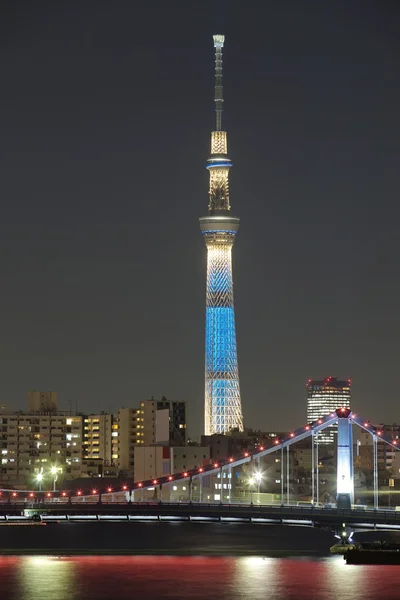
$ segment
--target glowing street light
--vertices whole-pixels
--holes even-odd
[[[52,466],[51,469],[51,473],[53,476],[53,491],[56,491],[56,484],[58,477],[58,473],[62,471],[62,468],[60,467]]]
[[[39,491],[42,491],[42,486],[43,474],[44,473],[40,472],[36,475],[36,479],[39,485]]]
[[[261,472],[256,472],[254,476],[256,483],[257,481],[258,487],[258,503],[260,503],[260,485],[263,477]]]

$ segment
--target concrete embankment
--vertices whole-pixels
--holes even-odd
[[[265,525],[204,523],[136,523],[55,523],[33,526],[13,525],[0,527],[0,554],[57,554],[62,555],[85,554],[157,554],[237,555],[328,555],[330,546],[336,541],[333,534],[328,531],[304,527],[289,527]]]

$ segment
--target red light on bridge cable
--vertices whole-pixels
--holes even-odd
[[[318,424],[322,424],[323,420],[322,422],[322,419],[318,419],[317,423],[318,421]]]
[[[365,422],[364,425],[364,427],[369,427],[369,423],[367,422]]]
[[[244,456],[247,457],[249,456],[249,453],[248,452],[244,452]]]
[[[170,474],[170,476],[168,476],[168,480],[171,481],[173,480],[173,478]]]
[[[96,495],[97,494],[97,490],[95,489],[93,489],[92,492],[93,495]]]
[[[45,495],[47,495],[47,497],[51,497],[51,493],[49,492]]]
[[[203,472],[203,468],[201,467],[198,469],[199,473],[202,473]]]
[[[264,451],[264,447],[262,446],[260,446],[259,449],[261,452]]]
[[[377,431],[377,435],[380,436],[382,435],[382,431]]]
[[[123,485],[122,488],[123,491],[125,491],[129,488],[128,487],[127,485]]]
[[[17,495],[16,491],[15,493],[14,491],[12,494],[13,497],[16,497]]]
[[[32,497],[30,498],[34,497],[34,493],[31,492],[29,495],[29,497]]]
[[[113,491],[111,487],[108,487],[107,490],[107,492],[112,492]]]
[[[398,444],[397,440],[394,439],[392,442],[393,445],[397,445]]]
[[[218,463],[214,463],[214,468],[218,468],[219,464],[218,466]]]
[[[68,494],[66,492],[62,492],[61,496],[62,495],[64,497]]]
[[[140,482],[137,484],[139,488],[140,488],[144,485]]]
[[[274,443],[275,445],[279,445],[279,443],[280,443],[278,439],[275,439]]]
[[[155,478],[153,481],[153,485],[157,485],[158,482]]]
[[[306,431],[309,431],[310,430],[310,426],[308,425],[306,425],[305,428]]]
[[[295,436],[295,435],[292,431],[290,434],[290,438],[294,438]]]
[[[234,459],[231,457],[229,459],[230,464],[231,463],[232,463]]]
[[[186,472],[184,472],[183,475],[185,478],[188,477],[188,473]]]
[[[81,496],[82,495],[82,491],[80,490],[78,490],[77,493],[78,496]]]

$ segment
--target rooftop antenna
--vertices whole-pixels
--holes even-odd
[[[221,131],[222,127],[223,97],[223,86],[222,63],[222,49],[224,45],[225,35],[217,34],[213,36],[215,51],[215,99],[216,121],[216,131]]]

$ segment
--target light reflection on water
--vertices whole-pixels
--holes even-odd
[[[396,600],[400,597],[400,569],[396,566],[347,566],[342,557],[316,558],[271,558],[255,557],[229,558],[225,557],[121,556],[99,557],[74,557],[68,558],[28,556],[24,557],[0,557],[0,586],[2,599],[9,600],[99,600],[142,598],[146,600],[180,599],[195,600],[263,600],[270,598],[277,600],[374,600],[381,598]]]

